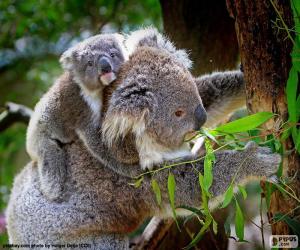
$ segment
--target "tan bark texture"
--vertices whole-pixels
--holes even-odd
[[[287,120],[287,107],[285,93],[285,89],[291,64],[291,59],[290,55],[293,43],[288,39],[286,31],[278,29],[274,23],[279,16],[279,14],[289,28],[293,27],[293,19],[290,1],[278,0],[227,0],[227,6],[231,15],[235,20],[235,24],[238,40],[241,60],[244,70],[244,74],[246,82],[247,102],[248,110],[253,113],[261,111],[269,111],[280,115],[266,124],[266,128],[272,131],[275,125]],[[272,195],[269,213],[270,224],[272,222],[272,234],[290,234],[291,232],[288,226],[283,222],[274,223],[272,219],[276,213],[289,213],[290,218],[296,216],[297,210],[293,210],[296,206],[296,201],[291,198],[284,198],[281,193],[276,192]],[[284,173],[289,177],[294,177],[291,186],[299,198],[300,188],[300,162],[291,140],[286,140],[285,147],[287,154],[283,162]]]

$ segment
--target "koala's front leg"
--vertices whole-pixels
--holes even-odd
[[[139,164],[133,164],[133,165],[120,162],[116,157],[117,152],[115,152],[105,144],[102,138],[101,128],[91,122],[86,124],[81,128],[76,130],[79,137],[84,143],[84,144],[90,153],[103,164],[119,174],[123,176],[130,177],[134,177],[138,176],[141,172],[141,168]]]
[[[50,200],[57,200],[62,195],[66,178],[67,173],[66,166],[66,156],[63,148],[61,142],[55,139],[48,138],[44,138],[39,142],[42,146],[39,150],[40,159],[38,159],[38,169],[40,180],[42,193]]]
[[[237,184],[251,176],[258,177],[267,176],[265,177],[270,177],[275,174],[279,166],[281,159],[281,157],[277,154],[272,153],[270,149],[265,147],[260,147],[253,142],[249,142],[243,151],[229,150],[220,151],[215,154],[216,160],[213,166],[213,182],[210,190],[215,197],[224,193],[234,178],[234,183]],[[176,206],[179,206],[183,204],[191,206],[199,206],[201,201],[200,188],[198,180],[199,171],[203,174],[203,160],[193,163],[187,163],[170,168],[170,172],[174,174],[176,182]],[[159,185],[162,190],[163,200],[165,207],[169,208],[168,192],[166,183],[168,182],[168,171],[163,170],[156,173],[154,178],[157,180]]]
[[[272,153],[270,148],[264,147],[259,147],[255,142],[249,142],[243,151],[229,150],[231,151],[222,151],[216,154],[216,161],[213,168],[213,174],[214,178],[211,190],[215,196],[224,193],[234,178],[234,183],[237,184],[245,180],[249,177],[263,177],[263,176],[268,178],[275,174],[278,168],[281,161],[280,154]]]

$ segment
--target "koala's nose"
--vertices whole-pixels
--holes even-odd
[[[112,69],[111,65],[109,61],[106,57],[100,57],[99,61],[99,65],[101,73],[102,74],[108,73],[112,71]]]
[[[199,105],[198,105],[195,111],[196,125],[196,130],[199,130],[204,123],[206,122],[207,118],[207,114],[202,104],[201,104]]]

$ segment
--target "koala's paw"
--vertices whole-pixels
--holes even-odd
[[[52,185],[49,183],[42,181],[41,182],[41,190],[44,196],[51,201],[59,201],[61,196],[62,196],[63,192],[63,184],[57,183],[52,183]]]
[[[267,147],[259,147],[256,143],[252,142],[248,142],[245,149],[246,154],[249,153],[251,162],[250,163],[250,171],[253,171],[250,174],[257,176],[265,176],[269,178],[275,174],[277,174],[276,173],[281,162],[281,157],[280,155],[276,153],[272,153],[271,149]]]

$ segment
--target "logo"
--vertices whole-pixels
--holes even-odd
[[[271,248],[297,248],[298,246],[298,236],[296,235],[271,235],[269,239],[269,243]]]

